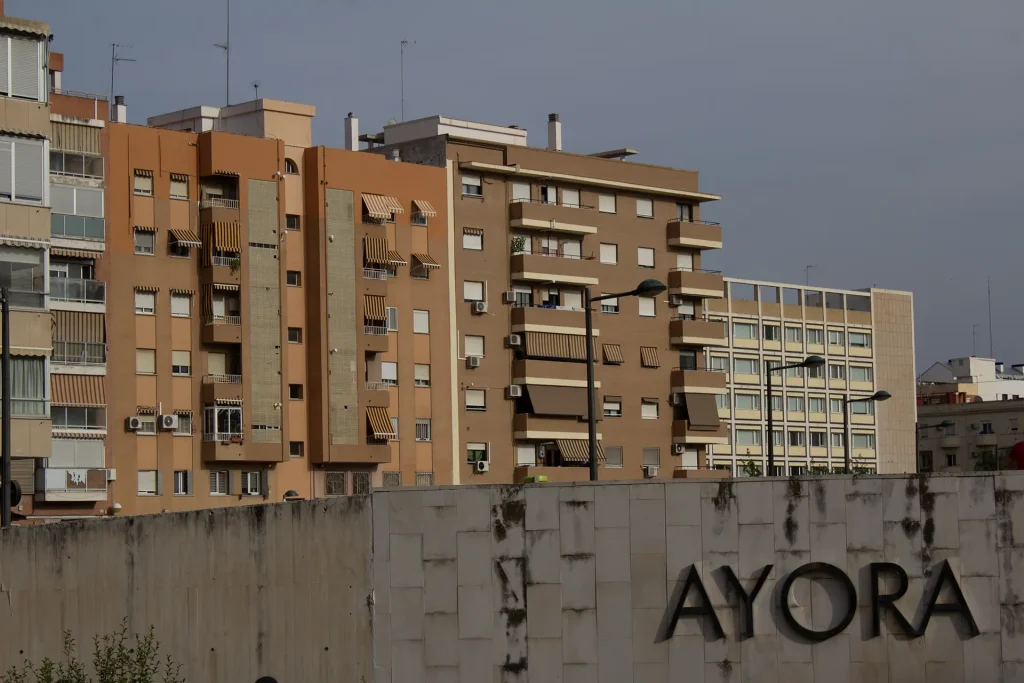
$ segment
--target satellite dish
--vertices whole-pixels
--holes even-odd
[[[395,118],[391,117],[387,119],[386,125],[389,126],[397,124],[398,122]]]

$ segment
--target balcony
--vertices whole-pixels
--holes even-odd
[[[510,227],[514,228],[564,232],[584,235],[597,233],[597,229],[594,225],[595,212],[592,207],[560,205],[552,203],[544,203],[521,200],[514,200],[510,207]]]
[[[727,372],[705,369],[673,369],[671,376],[671,392],[676,393],[696,393],[723,394],[727,392],[726,384],[727,380]]]
[[[976,440],[976,445],[980,447],[990,447],[998,445],[998,435],[993,433],[982,433],[977,435]]]
[[[58,366],[77,366],[106,367],[106,344],[97,342],[52,341],[53,350],[51,354],[51,365]],[[53,372],[61,372],[56,367]]]
[[[670,321],[670,336],[672,344],[704,346],[727,346],[727,340],[725,322],[681,317]]]
[[[591,258],[571,257],[563,255],[551,254],[516,253],[511,256],[510,270],[512,280],[583,285],[597,285],[599,281],[597,276],[598,262]]]
[[[670,270],[668,284],[669,294],[679,294],[688,296],[708,298],[724,298],[724,284],[723,275],[718,271],[677,269]]]
[[[571,417],[555,418],[524,414],[515,414],[513,420],[514,439],[585,439],[588,435],[588,426],[585,420]],[[598,440],[602,439],[599,433]]]
[[[364,327],[362,340],[363,342],[363,351],[367,352],[382,353],[388,351],[389,345],[388,328],[384,325],[366,323]]]
[[[52,502],[105,501],[107,497],[107,489],[108,469],[68,468],[44,468],[36,470],[35,497],[37,501]]]
[[[105,238],[105,219],[97,218],[51,213],[51,237],[78,240],[85,240],[102,243]],[[103,250],[103,244],[98,244],[95,248],[99,250]]]
[[[97,94],[81,91],[66,89],[50,88],[51,108],[55,111],[59,111],[66,115],[89,119],[99,119],[106,120],[108,116],[108,101],[106,95]]]
[[[958,435],[952,435],[950,436],[943,436],[939,438],[939,447],[953,449],[960,448],[961,442],[961,437]]]
[[[722,249],[722,238],[721,227],[718,223],[703,221],[690,221],[674,220],[667,223],[667,246],[672,247],[686,247],[700,249]]]
[[[512,367],[512,382],[516,384],[530,384],[563,386],[586,387],[586,363],[577,363],[527,359],[523,360],[514,360]],[[600,387],[600,382],[595,382],[596,387]]]
[[[235,199],[230,199],[217,196],[205,195],[201,198],[200,205],[201,209],[223,209],[239,211],[239,200]]]
[[[527,477],[545,477],[548,483],[560,482],[560,483],[589,481],[589,467],[574,467],[568,466],[554,467],[539,465],[541,466],[519,466],[514,468],[513,475],[513,482],[521,485]],[[602,471],[608,474],[602,474],[602,478],[611,478],[612,474],[621,471],[621,469],[606,469],[602,467]]]
[[[392,383],[380,381],[365,381],[365,405],[369,407],[379,407],[386,408],[390,407],[390,388],[395,385]]]
[[[203,403],[208,404],[224,399],[239,400],[243,398],[242,375],[207,374],[203,376],[201,394]]]
[[[99,313],[105,311],[105,282],[96,280],[65,278],[50,278],[50,302],[86,305],[100,307]],[[82,308],[81,310],[89,311],[89,308]]]
[[[363,271],[363,278],[366,280],[373,280],[386,281],[388,278],[388,271],[384,269],[374,268],[364,266]]]
[[[205,317],[202,334],[204,343],[223,343],[240,344],[242,339],[241,324],[241,317],[237,315],[214,315]]]
[[[581,309],[574,309],[554,307],[522,306],[517,305],[511,312],[512,332],[543,331],[581,334],[585,333],[585,312]]]
[[[711,444],[718,445],[726,445],[728,441],[728,425],[723,423],[715,430],[701,430],[690,428],[688,420],[673,420],[672,427],[673,443],[679,443],[691,445]]]

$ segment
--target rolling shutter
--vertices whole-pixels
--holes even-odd
[[[11,94],[16,97],[22,97],[39,100],[39,80],[41,71],[39,41],[32,39],[18,38],[12,36],[10,40],[11,44]]]
[[[43,197],[43,144],[36,142],[23,142],[19,141],[14,143],[15,166],[14,164],[15,189],[16,199],[27,199],[41,201]]]

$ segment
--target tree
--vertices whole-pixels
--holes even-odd
[[[760,477],[762,474],[762,470],[760,466],[752,460],[748,460],[743,464],[742,469],[744,476],[749,477]]]

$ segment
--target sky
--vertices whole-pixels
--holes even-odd
[[[409,39],[405,62],[405,118],[437,114],[529,129],[531,145],[545,145],[547,113],[561,114],[565,150],[583,154],[628,146],[639,150],[638,161],[700,170],[701,189],[724,198],[705,207],[703,218],[722,222],[725,248],[706,257],[706,266],[736,277],[802,283],[841,288],[881,287],[915,292],[917,367],[974,352],[972,333],[977,322],[977,355],[988,355],[987,280],[991,278],[994,352],[1005,363],[1024,362],[1024,304],[1018,291],[1024,243],[1020,204],[1024,194],[1024,4],[1018,0],[692,0],[688,2],[585,0],[428,0],[233,0],[231,101],[253,99],[252,81],[260,81],[260,96],[314,104],[314,143],[341,147],[345,113],[356,112],[363,132],[378,132],[389,117],[401,118],[399,41]],[[225,0],[6,0],[7,14],[51,22],[55,50],[66,53],[64,88],[108,93],[111,42],[131,44],[121,53],[138,61],[117,64],[116,92],[125,96],[131,121],[197,104],[222,105],[225,97],[224,40]]]

